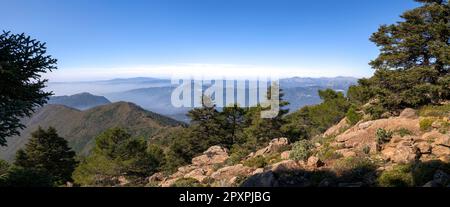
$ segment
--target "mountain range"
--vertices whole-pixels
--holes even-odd
[[[171,99],[172,91],[178,86],[167,79],[149,78],[139,77],[141,78],[116,79],[100,81],[80,82],[71,82],[49,83],[47,90],[54,91],[56,95],[64,95],[80,93],[85,95],[78,95],[75,97],[53,98],[53,103],[61,104],[80,109],[86,109],[86,107],[81,105],[75,101],[71,101],[70,105],[61,100],[85,99],[100,100],[96,97],[84,98],[87,92],[93,94],[100,95],[113,102],[125,101],[134,103],[148,110],[176,119],[180,121],[190,122],[186,114],[191,108],[184,107],[178,108],[172,106]],[[292,77],[280,80],[280,85],[285,95],[284,97],[290,104],[288,107],[290,111],[294,111],[306,105],[311,105],[320,103],[320,98],[318,94],[318,90],[330,88],[339,91],[347,92],[348,87],[356,83],[358,79],[351,77],[315,78]],[[100,105],[106,103],[103,101],[96,101]]]
[[[86,93],[81,93],[68,96],[53,96],[49,98],[48,104],[58,104],[81,110],[84,110],[92,108],[97,106],[109,104],[111,103],[109,100],[102,96],[97,96],[84,92]]]

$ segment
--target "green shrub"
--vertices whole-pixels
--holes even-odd
[[[181,178],[174,182],[170,187],[205,187],[205,186],[201,184],[198,180],[191,178]]]
[[[382,114],[388,111],[383,107],[379,105],[372,105],[368,107],[364,110],[366,112],[364,113],[370,114],[372,119],[377,119],[381,118]]]
[[[362,116],[362,115],[357,112],[355,107],[353,106],[347,111],[346,116],[351,125],[354,125],[361,120]]]
[[[366,145],[367,146],[364,146],[362,150],[364,154],[368,155],[369,153],[370,155],[370,150],[371,150],[370,146]]]
[[[420,127],[421,130],[424,131],[428,131],[432,129],[432,125],[434,121],[434,119],[430,118],[423,118],[425,119],[421,119],[419,123]]]
[[[402,137],[409,135],[413,135],[413,133],[409,130],[405,128],[401,128],[399,129],[394,131],[394,133],[395,133],[401,136]]]
[[[389,131],[382,128],[378,128],[376,132],[377,143],[381,145],[382,144],[389,142],[391,140],[393,133],[392,131]]]
[[[379,186],[384,187],[409,187],[414,186],[414,182],[412,173],[411,172],[412,168],[411,165],[407,164],[408,165],[399,165],[395,166],[392,170],[386,171],[383,172],[377,180]]]
[[[243,162],[245,163],[243,163],[245,166],[258,168],[265,167],[267,165],[266,160],[263,156],[258,156],[251,158]]]
[[[374,174],[377,167],[376,163],[367,157],[363,156],[356,157],[350,157],[338,160],[334,164],[333,169],[339,177],[342,182],[366,182],[367,178]]]
[[[335,162],[334,166],[334,170],[338,173],[342,174],[343,173],[349,172],[354,170],[365,169],[375,169],[376,165],[373,161],[366,157],[349,157],[347,158],[341,159]]]
[[[312,151],[313,145],[307,140],[301,140],[299,141],[294,143],[290,154],[290,158],[296,161],[304,160],[308,159],[311,154],[312,154],[311,149]]]
[[[430,105],[422,107],[419,111],[419,115],[423,117],[445,117],[449,115],[450,113],[450,104],[445,104],[447,105]]]
[[[243,163],[245,166],[257,168],[262,168],[267,166],[268,165],[273,164],[277,162],[281,161],[281,157],[279,153],[274,153],[269,155],[263,156],[257,156],[244,161]]]
[[[342,157],[343,156],[335,151],[338,150],[334,147],[333,147],[328,143],[327,143],[323,145],[323,146],[317,154],[317,155],[319,159],[324,161],[327,160],[338,159]]]

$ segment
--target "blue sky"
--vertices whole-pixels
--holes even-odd
[[[358,77],[371,75],[373,71],[368,65],[369,61],[377,56],[378,51],[374,44],[368,40],[371,34],[382,24],[389,24],[400,20],[399,14],[418,5],[412,0],[322,0],[318,1],[304,0],[150,0],[143,1],[126,0],[0,0],[2,7],[0,14],[0,29],[19,33],[23,32],[47,43],[49,53],[58,59],[59,70],[48,77],[53,81],[100,79],[140,76],[162,76],[168,73],[193,73],[228,74],[233,75],[258,73],[258,71],[276,72],[285,76],[326,76],[349,75]]]

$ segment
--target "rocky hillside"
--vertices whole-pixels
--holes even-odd
[[[421,112],[419,117],[417,110],[405,109],[399,116],[376,120],[361,121],[352,127],[345,118],[338,124],[332,127],[321,136],[316,137],[309,141],[305,141],[289,144],[286,138],[273,139],[268,146],[256,152],[250,154],[244,159],[236,163],[231,162],[228,150],[219,146],[214,146],[210,148],[201,155],[192,159],[192,164],[181,167],[173,174],[156,173],[148,179],[149,185],[166,187],[175,186],[233,186],[256,187],[297,186],[306,187],[311,186],[332,187],[389,186],[428,186],[432,187],[443,186],[450,187],[450,128],[449,113],[441,114]]]
[[[135,104],[126,102],[119,102],[100,106],[85,111],[81,111],[61,105],[47,105],[36,111],[35,115],[21,121],[27,126],[21,132],[21,136],[17,136],[8,138],[8,146],[0,149],[0,159],[12,160],[16,151],[24,146],[30,137],[30,133],[35,130],[40,126],[46,128],[51,126],[55,128],[60,136],[67,139],[71,148],[73,148],[77,153],[86,154],[90,150],[94,143],[94,138],[101,133],[106,130],[113,127],[122,127],[126,129],[135,136],[141,136],[148,138],[159,136],[163,137],[173,129],[184,124],[172,119],[143,109]]]

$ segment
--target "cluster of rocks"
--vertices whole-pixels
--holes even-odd
[[[211,178],[215,181],[220,183],[225,186],[232,186],[237,180],[239,176],[243,176],[248,175],[252,173],[254,169],[245,166],[241,164],[219,168],[222,165],[227,161],[229,157],[228,150],[222,147],[218,146],[212,146],[206,151],[201,155],[192,159],[192,164],[178,168],[177,172],[167,177],[165,177],[160,173],[155,174],[148,179],[152,182],[160,182],[160,186],[165,187],[169,187],[173,184],[178,180],[182,178],[192,178],[196,180],[201,183],[210,182]]]
[[[364,182],[349,182],[335,183],[329,178],[313,184],[310,176],[315,172],[333,170],[333,163],[326,163],[316,155],[312,155],[306,161],[296,161],[289,159],[291,152],[286,149],[290,146],[287,138],[278,138],[273,140],[264,148],[250,154],[242,160],[240,164],[226,166],[229,158],[228,150],[219,146],[211,147],[201,155],[193,158],[191,164],[178,168],[177,172],[169,176],[157,173],[150,177],[149,181],[158,184],[163,187],[168,187],[172,185],[178,180],[184,178],[192,178],[201,183],[213,186],[273,187],[282,186],[329,186],[348,187],[365,186]],[[428,132],[422,132],[419,125],[420,119],[412,109],[405,109],[399,116],[370,121],[362,121],[353,126],[350,125],[348,120],[344,119],[324,133],[323,137],[335,137],[330,145],[344,158],[362,156],[376,157],[384,160],[385,165],[381,167],[376,171],[386,170],[396,164],[410,163],[416,161],[422,161],[439,160],[446,163],[450,163],[450,134],[434,129]],[[274,154],[279,155],[279,162],[260,168],[244,166],[244,161],[260,156],[265,157]],[[425,185],[432,187],[442,185],[449,182],[449,175],[442,171],[437,171],[433,179]],[[389,141],[381,144],[377,141],[376,133],[379,128],[394,132],[403,131],[403,133],[393,133]],[[323,146],[316,144],[315,152],[319,151]]]
[[[413,109],[406,109],[397,117],[393,117],[371,121],[361,122],[342,133],[338,135],[332,145],[339,149],[336,151],[346,157],[351,156],[355,156],[362,153],[367,150],[370,154],[376,154],[381,148],[381,153],[386,161],[390,161],[394,163],[408,163],[419,159],[423,161],[428,161],[434,159],[438,159],[444,162],[450,162],[450,149],[449,145],[450,137],[448,133],[441,133],[437,128],[429,132],[421,132],[419,124],[420,120]],[[408,132],[406,134],[394,133],[389,141],[381,146],[377,141],[376,132],[379,129],[384,129],[391,132],[402,131]]]

